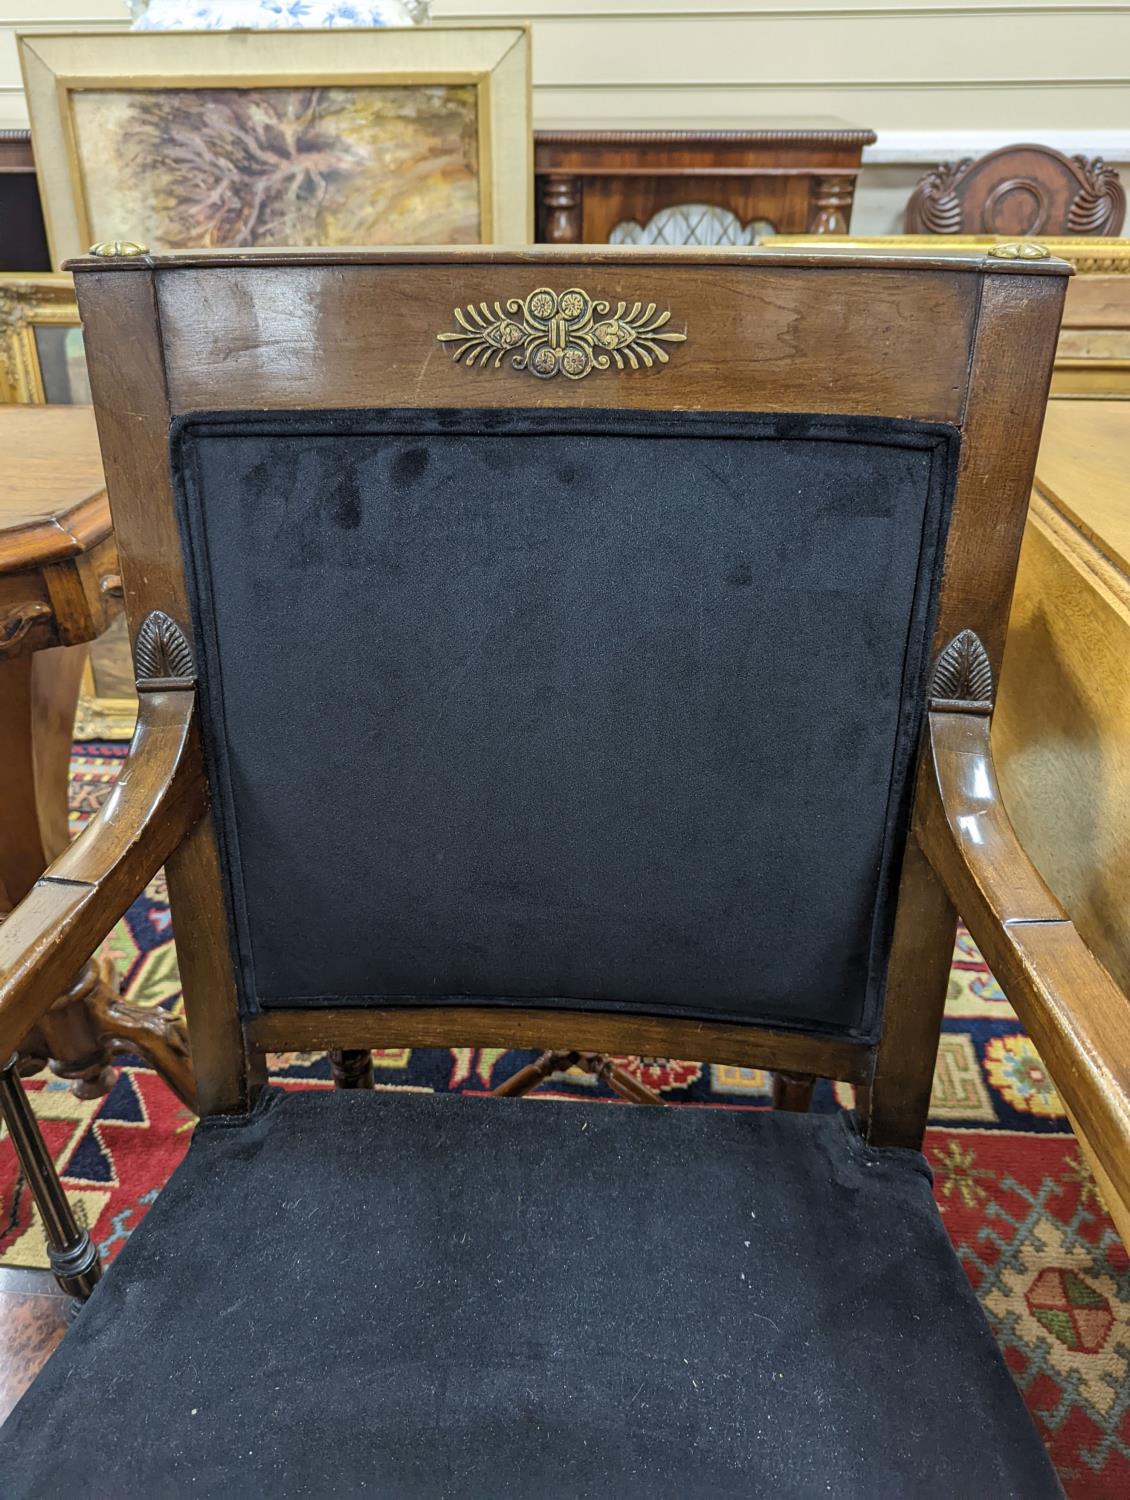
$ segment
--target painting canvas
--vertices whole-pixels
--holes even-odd
[[[72,95],[75,147],[91,240],[131,237],[156,251],[317,244],[322,246],[466,243],[481,238],[477,90],[473,85],[433,85],[81,90]]]
[[[157,254],[211,250],[529,242],[534,228],[529,27],[512,23],[477,26],[193,32],[35,31],[17,37],[52,260],[56,267],[100,242],[134,242]]]

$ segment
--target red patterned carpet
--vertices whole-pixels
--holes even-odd
[[[1073,1500],[1121,1500],[1130,1493],[1130,1265],[1068,1126],[1059,1097],[1007,1002],[968,937],[962,934],[956,951],[926,1147],[944,1220]],[[137,1225],[186,1148],[193,1119],[147,1068],[126,1065],[110,1095],[92,1103],[77,1102],[62,1082],[43,1076],[28,1081],[29,1092],[69,1194],[109,1260]],[[180,999],[163,880],[159,875],[107,943],[134,1003],[176,1007]],[[529,1060],[530,1054],[482,1049],[394,1050],[375,1053],[379,1087],[483,1092]],[[704,1107],[768,1102],[768,1080],[760,1071],[670,1061],[621,1059],[673,1103]],[[45,1266],[42,1234],[6,1135],[0,1142],[0,1265]],[[76,824],[95,808],[119,769],[125,746],[84,746],[75,751],[72,787]],[[329,1087],[328,1065],[318,1053],[276,1055],[272,1075],[284,1087]],[[560,1081],[555,1096],[593,1098],[603,1087],[582,1076]],[[850,1092],[821,1084],[815,1107],[829,1109],[850,1101]]]

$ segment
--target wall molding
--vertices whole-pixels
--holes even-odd
[[[1034,125],[1010,130],[991,129],[955,131],[940,130],[928,131],[880,130],[876,145],[864,148],[863,159],[866,165],[925,164],[978,156],[1001,147],[1031,142],[1051,147],[1068,156],[1081,154],[1114,162],[1130,162],[1130,129],[1093,131],[1049,129]]]
[[[564,7],[559,4],[539,6],[535,0],[514,4],[511,8],[485,7],[481,9],[456,0],[449,5],[437,0],[432,13],[435,20],[462,19],[506,24],[521,15],[535,22],[614,21],[634,20],[652,23],[749,19],[821,20],[825,19],[962,18],[987,16],[1130,15],[1130,5],[1122,2],[1073,4],[1068,0],[1053,0],[1045,5],[1036,0],[1020,0],[1016,3],[928,3],[917,5],[900,0],[890,4],[798,5],[794,6],[735,4],[731,7],[680,5],[667,8],[631,8],[621,5]]]
[[[1130,90],[1130,76],[1100,77],[1076,77],[1067,78],[1039,78],[1027,77],[993,78],[974,77],[865,79],[851,78],[752,80],[601,80],[585,82],[561,80],[534,85],[534,94],[562,93],[573,94],[651,91],[676,93],[693,91],[748,92],[895,92],[918,91],[941,92],[1032,89],[1077,90],[1104,88]]]

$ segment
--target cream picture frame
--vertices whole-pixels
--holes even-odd
[[[164,172],[163,189],[175,173],[164,152],[143,153],[135,160],[115,163],[114,150],[129,151],[130,111],[144,106],[146,129],[159,128],[164,95],[171,111],[200,94],[194,118],[212,122],[228,101],[282,101],[289,126],[296,111],[287,101],[300,96],[318,150],[294,157],[293,184],[312,156],[329,161],[311,193],[308,179],[292,188],[282,207],[294,210],[334,194],[338,222],[350,227],[372,201],[371,187],[386,161],[398,161],[396,130],[412,131],[415,176],[397,164],[381,179],[417,193],[421,227],[442,224],[448,242],[529,243],[533,233],[533,179],[529,27],[512,25],[237,32],[21,31],[17,37],[52,263],[56,267],[101,240],[141,241],[156,250],[280,243],[268,238],[225,238],[213,222],[201,244],[189,244],[195,223],[180,200],[165,222],[177,224],[178,243],[154,243],[144,224],[119,222],[107,184],[116,169],[134,204],[154,202],[137,172]],[[458,131],[462,110],[464,135],[474,131],[474,164],[459,161],[455,134],[440,140],[442,165],[430,170],[428,129]],[[456,234],[469,219],[452,219],[453,179],[465,199],[471,175],[477,198],[477,234]],[[365,130],[380,108],[385,133],[378,152],[365,155]],[[167,138],[190,153],[194,132],[173,117]],[[351,132],[335,151],[334,123],[344,121]],[[329,102],[321,116],[309,111],[311,94]],[[399,240],[361,238],[353,243],[430,242],[406,236]],[[268,160],[254,185],[257,195],[272,169]],[[239,187],[239,166],[219,188]],[[315,234],[290,243],[327,243]],[[413,223],[411,201],[398,222]],[[350,187],[356,181],[355,214],[350,214]],[[200,195],[215,200],[217,184]],[[473,124],[465,101],[474,98]]]

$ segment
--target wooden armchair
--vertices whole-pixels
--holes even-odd
[[[11,1048],[158,866],[167,866],[202,1117],[189,1154],[0,1435],[0,1492],[138,1495],[491,1495],[1057,1495],[1058,1484],[937,1215],[921,1145],[958,905],[1120,1190],[1130,1190],[1130,1058],[1120,998],[1030,867],[999,804],[986,730],[1068,268],[1006,249],[959,257],[581,250],[321,253],[87,259],[74,265],[136,657],[141,719],[126,771],[109,802],[0,930],[0,1042]],[[757,1066],[856,1084],[860,1116],[568,1104],[376,1093],[364,1062],[374,1044],[543,1046],[549,1055],[517,1088],[571,1059],[607,1072],[605,1054],[645,1052]],[[5,1108],[54,1235],[59,1274],[84,1294],[98,1275],[9,1072]],[[268,1050],[338,1048],[339,1090],[282,1092],[263,1084]]]

